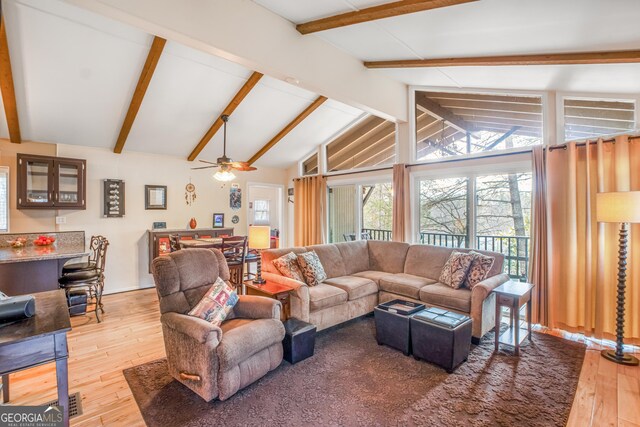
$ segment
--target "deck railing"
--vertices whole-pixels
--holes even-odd
[[[526,280],[529,258],[529,236],[510,236],[480,235],[476,237],[475,249],[497,252],[505,255],[504,270],[512,279],[519,280]],[[462,248],[467,246],[467,236],[460,234],[450,234],[442,233],[420,232],[420,243],[455,248]],[[381,230],[365,228],[362,230],[363,236],[367,236],[372,240],[391,240],[391,230]]]

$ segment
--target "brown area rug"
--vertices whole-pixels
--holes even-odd
[[[291,426],[314,425],[367,426],[411,425],[428,426],[564,426],[568,418],[585,353],[585,345],[534,332],[533,343],[522,348],[520,357],[516,358],[507,352],[493,353],[493,334],[488,334],[479,346],[473,346],[468,360],[452,374],[430,364],[416,360],[388,347],[376,345],[373,317],[366,317],[318,334],[315,356],[295,365],[285,362],[277,369],[226,401],[206,402],[169,376],[164,359],[127,369],[124,374],[148,426]]]

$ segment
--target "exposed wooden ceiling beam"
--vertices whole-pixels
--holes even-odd
[[[292,121],[287,125],[255,154],[246,162],[251,165],[266,153],[284,137],[296,127],[307,117],[328,99],[323,96],[319,96],[301,113]]]
[[[5,25],[4,16],[0,16],[0,86],[10,140],[13,143],[21,143],[21,136],[13,78]]]
[[[195,160],[200,153],[217,132],[223,124],[222,117],[224,115],[230,116],[255,86],[264,75],[258,72],[253,72],[247,81],[236,94],[229,104],[225,108],[222,113],[218,116],[212,125],[188,157],[189,162]]]
[[[407,14],[466,3],[473,2],[479,0],[402,0],[366,8],[358,11],[353,11],[320,19],[300,24],[296,26],[297,30],[302,34],[307,34],[320,31],[352,25],[387,18]]]
[[[436,102],[421,94],[417,93],[416,96],[416,104],[430,113],[445,121],[454,127],[466,133],[471,133],[475,131],[475,128],[473,124],[466,121],[453,113]]]
[[[141,105],[163,50],[166,43],[166,39],[156,36],[155,35],[136,87],[114,148],[114,153],[121,153]]]
[[[449,58],[409,60],[365,61],[364,65],[368,68],[414,68],[437,67],[466,66],[503,66],[526,65],[556,65],[634,63],[640,62],[640,50],[631,50],[627,51],[611,51],[568,53],[496,56]]]

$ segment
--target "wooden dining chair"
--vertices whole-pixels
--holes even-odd
[[[245,258],[247,251],[247,236],[233,236],[231,237],[223,237],[221,246],[220,248],[227,262],[230,273],[230,282],[237,287],[241,287],[243,283]]]

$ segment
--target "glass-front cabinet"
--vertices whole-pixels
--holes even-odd
[[[17,161],[18,178],[17,183],[17,205],[19,209],[55,208],[60,209],[85,209],[86,165],[86,160],[22,154],[18,154]]]

